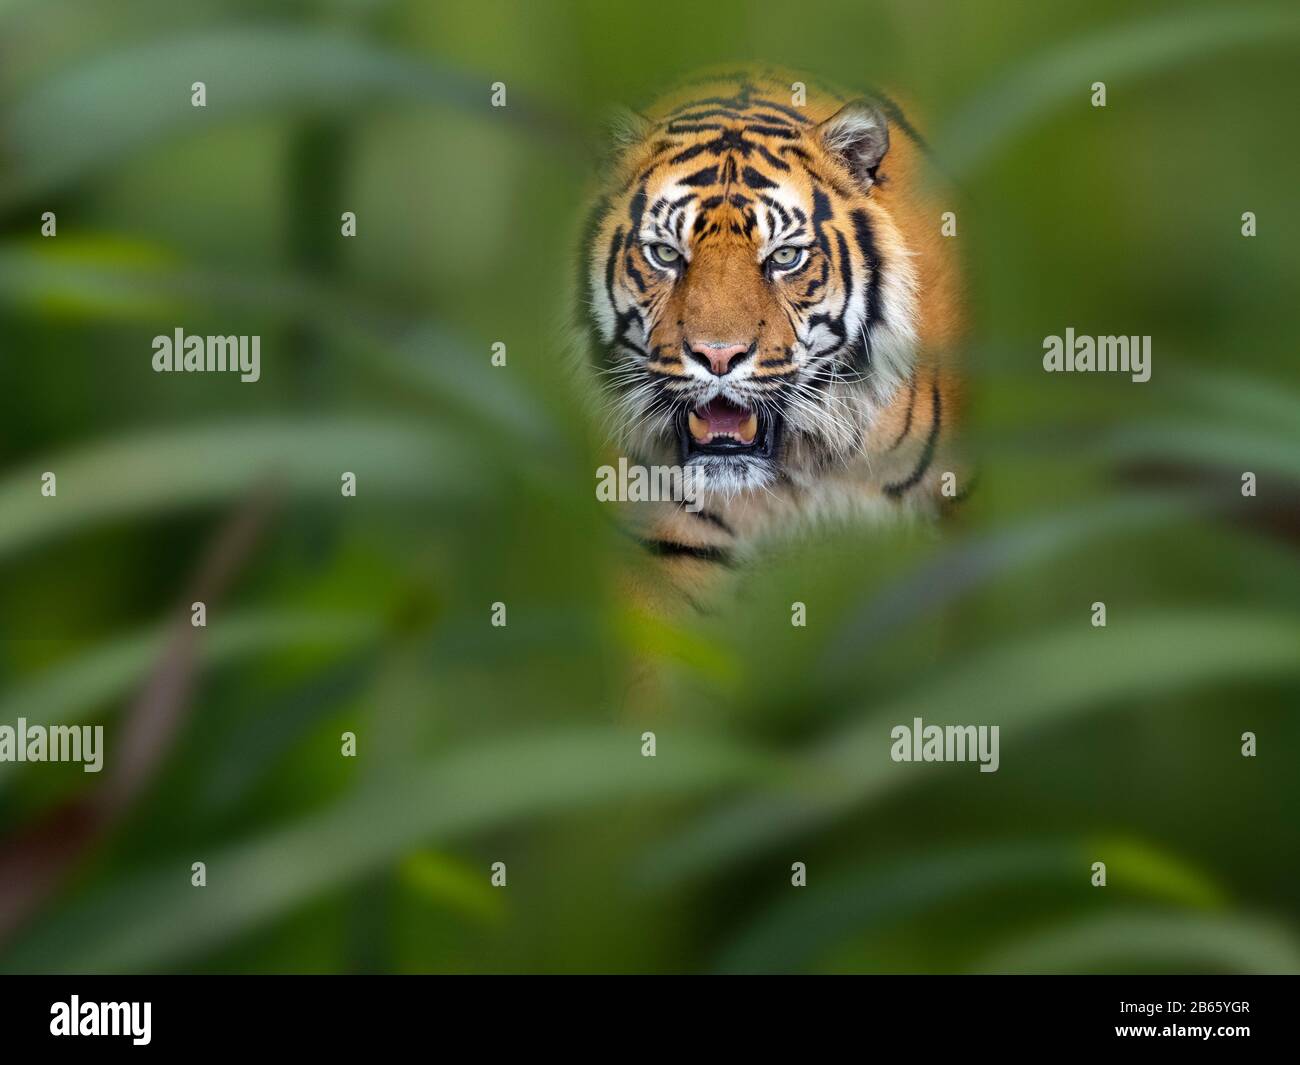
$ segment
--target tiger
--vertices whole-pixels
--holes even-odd
[[[937,515],[965,491],[940,491],[963,395],[950,361],[962,331],[958,272],[926,143],[893,98],[882,93],[850,94],[777,69],[709,73],[678,85],[644,111],[624,113],[611,140],[600,188],[582,240],[578,281],[585,346],[607,414],[609,440],[639,465],[680,467],[691,495],[644,505],[634,533],[661,567],[643,577],[637,594],[669,609],[682,598],[701,609],[712,577],[754,555],[762,542],[835,516],[880,520]]]

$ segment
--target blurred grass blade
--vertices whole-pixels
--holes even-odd
[[[715,967],[720,972],[788,972],[816,966],[826,952],[873,931],[888,930],[917,915],[982,892],[1036,887],[1057,888],[1066,901],[1097,854],[1106,854],[1115,891],[1183,905],[1208,906],[1221,902],[1220,892],[1203,874],[1148,846],[1129,840],[1100,843],[1075,840],[1064,842],[1033,841],[957,847],[821,877],[814,892],[790,892],[758,917],[722,953]],[[1128,876],[1130,868],[1138,869],[1138,876]]]
[[[1075,39],[1037,57],[974,98],[947,123],[934,143],[945,170],[958,179],[971,175],[1007,148],[1029,127],[1068,102],[1087,108],[1089,87],[1094,81],[1105,81],[1109,90],[1136,76],[1149,76],[1167,67],[1244,45],[1281,46],[1300,35],[1300,11],[1293,6],[1235,6],[1224,9],[1172,9],[1166,14]]]
[[[63,660],[0,697],[0,722],[12,722],[23,716],[30,725],[73,724],[85,722],[102,709],[132,693],[156,664],[172,631],[164,626],[156,630],[121,638],[70,660]],[[378,636],[379,623],[364,617],[282,612],[258,614],[233,614],[205,632],[198,644],[199,661],[204,668],[221,666],[251,656],[293,648],[320,646],[349,651]],[[21,765],[0,761],[0,784]]]
[[[1269,427],[1236,428],[1196,422],[1192,423],[1152,423],[1127,427],[1110,435],[1104,443],[1104,451],[1114,457],[1159,457],[1238,471],[1270,471],[1300,479],[1300,423],[1269,432]]]
[[[126,321],[152,321],[178,313],[188,305],[212,302],[211,278],[192,278],[193,284],[186,284],[183,265],[161,245],[102,234],[91,236],[66,236],[56,241],[22,241],[0,245],[0,302],[24,312],[76,320],[99,318]],[[268,291],[260,287],[248,291],[265,299]],[[274,297],[281,306],[288,302],[283,292]]]
[[[1221,417],[1225,412],[1240,417],[1248,426],[1268,421],[1274,427],[1288,430],[1294,437],[1300,437],[1300,395],[1277,380],[1269,380],[1196,366],[1179,367],[1174,380],[1174,385],[1203,402],[1207,411]]]
[[[399,874],[402,883],[425,902],[446,908],[479,922],[494,924],[501,920],[506,910],[504,896],[493,888],[480,869],[455,856],[435,851],[424,850],[409,854],[401,864]]]
[[[1221,890],[1202,872],[1177,858],[1141,842],[1120,837],[1104,836],[1087,840],[1083,848],[1089,868],[1094,860],[1104,859],[1107,864],[1109,887],[1149,895],[1170,902],[1192,907],[1209,908],[1222,905],[1225,899]]]
[[[230,943],[237,936],[330,889],[395,860],[412,848],[431,840],[443,841],[563,811],[594,808],[615,800],[679,799],[735,786],[766,772],[768,762],[724,742],[703,736],[679,737],[673,759],[642,759],[635,730],[589,729],[496,740],[430,761],[352,793],[331,808],[255,839],[207,851],[208,888],[196,891],[188,881],[194,846],[165,867],[133,877],[120,877],[36,927],[0,960],[2,970],[17,972],[109,972],[156,969]]]
[[[575,139],[568,125],[513,92],[509,108],[490,111],[489,78],[458,70],[425,57],[406,57],[340,34],[304,29],[262,27],[205,30],[114,51],[60,72],[0,113],[0,142],[6,148],[6,165],[0,173],[0,209],[22,198],[49,191],[171,136],[203,130],[237,117],[287,111],[340,112],[372,105],[376,99],[402,99],[457,108],[515,124],[556,145]],[[207,107],[196,108],[191,105],[191,84],[198,79],[207,85]]]
[[[1300,948],[1291,929],[1277,921],[1251,916],[1123,912],[1082,919],[1064,928],[1054,927],[993,951],[972,968],[978,972],[1031,974],[1140,972],[1166,974],[1172,971],[1287,974],[1300,973]]]
[[[402,388],[445,402],[490,425],[494,435],[526,438],[532,449],[546,444],[555,434],[531,397],[509,376],[491,372],[486,343],[476,346],[444,325],[428,320],[413,322],[360,306],[355,299],[312,282],[284,276],[208,269],[184,262],[161,245],[100,234],[0,246],[0,301],[25,312],[69,318],[155,322],[209,310],[262,311],[282,320],[312,325],[337,339],[339,350],[369,375],[377,371]]]
[[[75,452],[50,456],[0,479],[0,563],[26,549],[101,521],[169,511],[228,500],[262,481],[270,481],[292,496],[338,505],[342,503],[340,475],[345,471],[357,474],[358,493],[380,498],[466,499],[490,488],[472,450],[453,434],[395,420],[283,419],[206,424],[196,428],[160,429],[118,439],[97,441]],[[50,499],[41,495],[41,473],[56,471],[59,493]]]
[[[821,740],[796,768],[795,784],[782,791],[739,801],[706,816],[675,840],[651,852],[645,863],[645,878],[656,885],[714,872],[797,834],[805,835],[851,809],[908,786],[919,786],[936,773],[977,773],[975,765],[919,766],[890,760],[890,728],[920,717],[928,724],[998,724],[1002,767],[1015,759],[1019,741],[1067,716],[1237,678],[1258,682],[1300,674],[1300,620],[1293,616],[1185,612],[1128,618],[1123,625],[1093,630],[1084,618],[1067,629],[993,649],[949,668],[939,681],[921,687],[890,706],[860,714],[854,724]]]
[[[822,656],[821,668],[815,674],[820,677],[855,671],[860,664],[863,647],[870,647],[882,633],[898,628],[1011,571],[1036,565],[1096,539],[1160,524],[1190,514],[1198,504],[1189,497],[1148,493],[1138,496],[1123,497],[1041,517],[999,529],[955,547],[876,593],[859,609],[839,623]]]
[[[513,440],[506,445],[505,451],[514,465],[536,460],[544,462],[552,456],[535,452],[538,447],[552,445],[557,429],[535,397],[493,367],[488,358],[489,344],[481,344],[481,352],[474,352],[466,338],[454,334],[437,322],[427,320],[414,325],[395,343],[383,346],[382,367],[397,381],[432,394],[452,395],[459,406],[491,423],[495,432],[503,432],[512,438],[526,437],[527,445],[521,449]],[[455,353],[455,366],[449,366],[449,353]]]

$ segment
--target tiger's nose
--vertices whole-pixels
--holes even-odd
[[[739,344],[726,345],[688,341],[688,351],[694,359],[717,376],[722,376],[729,372],[733,364],[750,351],[753,345]]]

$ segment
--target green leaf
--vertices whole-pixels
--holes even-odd
[[[1300,950],[1293,931],[1281,922],[1252,916],[1118,912],[1083,919],[1064,927],[1051,927],[993,951],[972,967],[975,972],[1038,974],[1097,972],[1138,972],[1167,974],[1175,968],[1197,972],[1294,974],[1300,971]]]
[[[502,892],[494,890],[480,868],[472,868],[466,862],[451,855],[429,850],[413,852],[402,861],[399,872],[401,882],[414,893],[430,904],[450,909],[484,923],[498,923],[504,915],[505,909]]]
[[[358,497],[467,499],[484,490],[486,478],[472,451],[453,434],[389,418],[385,420],[323,419],[238,421],[149,431],[113,440],[100,440],[73,452],[50,456],[0,479],[0,563],[22,551],[100,522],[228,501],[263,484],[275,485],[282,493],[342,508],[353,502],[341,495],[341,474],[346,471],[358,475]],[[41,494],[42,472],[56,472],[58,495],[46,498]]]
[[[1267,470],[1300,478],[1300,435],[1294,425],[1281,429],[1264,426],[1237,428],[1197,422],[1184,424],[1153,422],[1144,425],[1127,427],[1112,434],[1104,442],[1104,450],[1112,456],[1157,456],[1226,469],[1257,472]]]
[[[476,345],[434,320],[411,321],[361,305],[351,296],[304,280],[279,275],[219,270],[187,264],[160,245],[100,234],[0,246],[0,300],[26,312],[63,317],[155,322],[161,318],[214,309],[264,312],[283,320],[309,324],[339,341],[339,349],[361,373],[382,375],[407,391],[446,402],[491,427],[490,437],[517,454],[522,440],[527,456],[553,441],[554,431],[535,402],[510,376],[495,372],[487,359],[488,344]]]
[[[1241,418],[1246,425],[1269,423],[1275,428],[1287,430],[1293,438],[1300,434],[1300,395],[1277,380],[1267,380],[1257,377],[1185,365],[1173,377],[1174,385],[1202,402],[1207,412],[1221,417],[1228,414]]]
[[[396,99],[454,107],[513,124],[555,145],[573,137],[566,124],[513,93],[510,108],[492,110],[487,81],[423,57],[408,57],[335,33],[294,28],[208,29],[114,51],[57,73],[0,114],[0,143],[6,147],[6,165],[0,173],[0,208],[75,180],[172,136],[201,131],[233,118],[272,112],[345,112],[371,105],[375,99]],[[191,84],[203,80],[207,90],[207,107],[191,106]]]
[[[1221,893],[1203,874],[1162,853],[1129,839],[1093,843],[1076,840],[1064,842],[1036,841],[960,846],[819,877],[815,890],[784,892],[784,899],[765,910],[723,951],[715,967],[722,972],[789,972],[809,967],[846,939],[892,928],[914,916],[982,892],[1035,886],[1058,887],[1064,894],[1086,881],[1089,864],[1100,854],[1105,854],[1114,884],[1111,890],[1180,904],[1210,906],[1221,903]]]
[[[796,835],[806,835],[845,812],[942,773],[978,772],[974,765],[914,765],[890,760],[890,728],[922,718],[926,724],[998,724],[1002,764],[1013,757],[1017,741],[1064,719],[1123,700],[1137,700],[1237,678],[1259,681],[1300,674],[1300,620],[1291,616],[1184,612],[1125,618],[1124,625],[1092,630],[1084,616],[1069,628],[987,651],[947,669],[941,679],[921,686],[892,705],[859,714],[852,725],[821,740],[798,763],[786,789],[738,801],[708,815],[675,840],[653,851],[644,865],[648,881],[661,884],[716,871]]]
[[[873,589],[863,605],[839,623],[823,654],[818,676],[840,674],[858,667],[863,647],[868,647],[883,634],[922,617],[1005,574],[1055,558],[1093,540],[1167,522],[1191,514],[1199,505],[1192,498],[1148,493],[1141,496],[1120,497],[1033,518],[960,543],[882,589]]]
[[[13,972],[115,972],[158,968],[230,943],[231,939],[334,887],[345,884],[431,840],[444,841],[559,812],[595,808],[612,801],[676,799],[731,787],[769,771],[767,760],[707,736],[679,737],[674,758],[642,759],[635,730],[601,728],[512,737],[453,752],[349,793],[342,801],[307,818],[256,838],[209,850],[194,844],[166,867],[115,880],[36,927],[6,954],[0,967]],[[190,862],[206,861],[207,888],[190,886]]]
[[[1103,837],[1087,841],[1085,848],[1089,866],[1093,860],[1102,860],[1106,863],[1109,887],[1147,892],[1153,896],[1195,907],[1209,908],[1223,904],[1222,892],[1200,872],[1175,858],[1136,841],[1121,838]]]
[[[969,101],[946,125],[934,142],[945,171],[958,178],[972,174],[1009,147],[1027,129],[1067,103],[1089,107],[1089,87],[1097,80],[1105,81],[1109,90],[1123,82],[1242,45],[1280,46],[1300,34],[1300,14],[1294,7],[1235,5],[1227,9],[1172,9],[1166,14],[1069,40],[1066,44],[1036,56]]]
[[[135,690],[162,655],[170,633],[161,626],[153,631],[134,634],[98,647],[74,659],[61,661],[0,697],[0,722],[10,723],[23,716],[30,725],[72,724],[84,722],[99,709],[122,699]],[[218,667],[251,656],[301,647],[325,646],[349,649],[362,645],[379,635],[379,623],[362,617],[279,612],[262,614],[233,614],[203,634],[197,645],[199,664],[204,668]],[[18,763],[0,762],[0,786],[8,775],[21,768]]]

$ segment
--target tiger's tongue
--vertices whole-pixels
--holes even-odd
[[[738,436],[741,422],[747,412],[721,399],[715,399],[699,412],[712,433]]]
[[[717,398],[691,414],[691,429],[697,439],[708,436],[728,436],[746,443],[752,442],[756,434],[757,422],[754,413],[738,407],[721,398]]]

